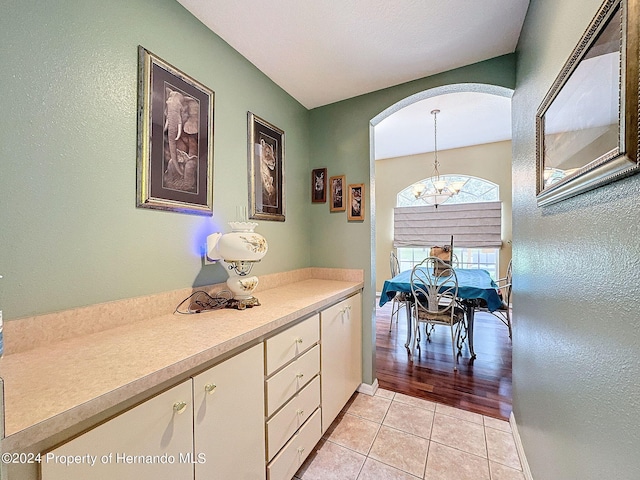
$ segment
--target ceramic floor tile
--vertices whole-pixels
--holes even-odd
[[[297,480],[415,480],[419,479],[432,480],[524,480],[510,424],[504,421],[379,388],[374,396],[358,393],[353,396],[296,475]]]
[[[430,438],[434,415],[433,411],[394,401],[390,406],[382,424],[390,427],[428,439]]]
[[[438,413],[438,409],[436,409],[431,437],[432,441],[474,454],[482,457],[487,458],[487,452],[485,438],[484,426],[458,418]]]
[[[490,462],[491,478],[493,480],[524,480],[525,478],[523,472],[494,462]]]
[[[395,401],[411,405],[417,407],[422,408],[433,411],[436,409],[436,403],[431,401],[414,397],[399,393],[396,393],[394,400]]]
[[[346,413],[358,416],[374,422],[381,423],[392,401],[380,396],[372,396],[364,394],[358,394],[347,408]]]
[[[296,478],[303,480],[356,480],[366,458],[365,456],[329,441],[322,441],[320,447],[315,450],[308,458],[296,474]]]
[[[347,413],[340,416],[338,420],[332,425],[330,434],[328,436],[328,440],[362,454],[368,454],[380,426],[379,424]]]
[[[396,393],[392,391],[384,389],[378,388],[376,391],[375,396],[380,396],[391,400],[395,397]]]
[[[369,454],[369,457],[413,475],[422,477],[426,462],[429,440],[413,435],[383,425],[380,429]]]
[[[450,447],[433,442],[430,443],[424,479],[427,480],[490,480],[488,460],[484,458]]]
[[[442,414],[451,416],[465,420],[471,422],[483,425],[484,424],[482,415],[472,412],[467,411],[457,408],[441,404],[436,404],[436,412]]]
[[[512,433],[502,431],[487,427],[485,430],[488,454],[488,458],[492,461],[520,470],[521,466],[514,439]]]
[[[357,480],[417,480],[421,477],[414,476],[395,468],[367,457],[367,459]]]
[[[497,419],[490,417],[484,416],[484,423],[485,427],[489,427],[506,432],[511,432],[511,425],[506,421]]]

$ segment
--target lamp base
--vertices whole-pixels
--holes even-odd
[[[231,308],[239,310],[243,310],[247,308],[251,308],[255,306],[260,306],[258,299],[254,297],[248,297],[250,298],[237,299],[235,298],[228,301],[225,306],[227,308]]]

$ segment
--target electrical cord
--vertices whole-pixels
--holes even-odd
[[[229,301],[233,299],[233,293],[228,290],[223,290],[216,292],[214,296],[213,296],[204,291],[196,291],[182,301],[176,308],[174,313],[183,314],[196,314],[204,311],[215,310],[225,308]],[[186,309],[181,310],[181,308],[185,308],[186,303]]]

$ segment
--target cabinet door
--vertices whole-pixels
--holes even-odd
[[[346,403],[353,393],[358,389],[362,382],[362,295],[358,294],[351,297],[346,301],[350,307],[349,312],[348,356],[346,364],[346,398],[344,403]]]
[[[264,370],[263,344],[261,343],[194,377],[193,382],[194,394],[195,454],[206,461],[195,463],[195,480],[226,480],[230,479],[261,480],[265,479]]]
[[[191,384],[188,380],[45,454],[41,466],[42,480],[139,480],[143,479],[168,480],[193,478],[193,417]],[[75,463],[67,465],[67,460]]]
[[[362,318],[361,295],[357,294],[321,312],[321,363],[322,389],[322,423],[323,433],[328,428],[361,382],[361,324]]]

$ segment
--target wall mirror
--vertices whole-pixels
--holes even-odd
[[[640,77],[638,72],[640,0],[606,0],[592,21],[539,107],[536,117],[537,195],[538,205],[542,207],[638,172],[640,141],[638,137],[638,85]]]

